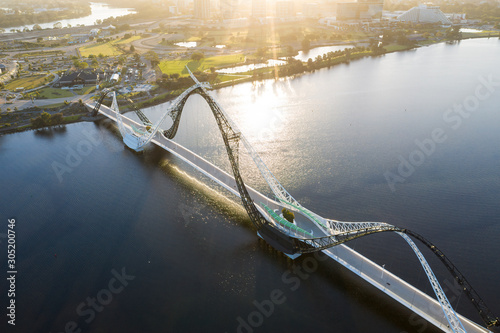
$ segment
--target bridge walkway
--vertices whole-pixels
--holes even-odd
[[[328,256],[336,261],[401,304],[413,311],[440,329],[445,332],[452,332],[441,308],[439,302],[377,264],[344,244],[336,246],[322,251]],[[240,196],[234,178],[224,171],[182,146],[166,138],[161,133],[157,133],[151,142],[163,148],[195,168],[222,186],[236,196]],[[282,204],[265,196],[247,185],[247,190],[261,213],[265,216],[270,216],[261,203],[273,210],[277,209],[281,210]],[[458,315],[467,333],[492,333],[489,330],[459,314]],[[315,227],[314,235],[321,236],[320,230],[306,215],[299,212],[294,212],[299,226],[305,230]],[[115,112],[102,104],[100,112],[112,120],[117,121]],[[123,123],[127,126],[143,127],[142,125],[128,118],[123,117]],[[93,105],[87,104],[88,109],[93,109]]]

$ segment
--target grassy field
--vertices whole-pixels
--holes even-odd
[[[101,54],[104,56],[116,56],[124,53],[116,46],[118,45],[122,45],[130,43],[141,38],[140,36],[133,36],[127,39],[114,40],[107,42],[96,44],[86,46],[79,48],[80,53],[82,57],[87,57],[92,54],[92,55],[97,56]]]
[[[52,104],[44,106],[40,106],[40,109],[49,109],[60,108],[66,105],[63,103],[54,103],[56,104]]]
[[[82,57],[87,57],[91,55],[97,56],[101,54],[104,56],[113,56],[120,55],[122,54],[121,50],[116,47],[115,45],[110,42],[95,44],[94,44],[87,46],[85,46],[79,49],[80,53]]]
[[[70,91],[61,89],[51,88],[44,88],[29,94],[30,98],[32,96],[36,98],[50,99],[57,98],[68,97],[72,97],[73,95]]]
[[[127,39],[122,39],[115,42],[116,41],[112,41],[111,43],[116,44],[127,44],[133,42],[133,41],[141,39],[141,36],[133,36]]]
[[[191,71],[203,71],[211,68],[212,67],[222,67],[235,65],[241,63],[245,61],[244,55],[240,54],[233,55],[226,55],[211,57],[206,58],[199,61],[194,61],[190,59],[167,60],[161,61],[159,66],[163,74],[171,74],[178,73],[184,76],[189,74],[185,68],[186,64]]]
[[[24,88],[24,90],[32,89],[40,86],[48,82],[47,80],[45,79],[49,77],[45,75],[35,75],[33,76],[16,79],[10,82],[5,85],[5,89],[11,90],[12,91],[18,88]]]
[[[396,44],[392,44],[390,45],[384,46],[387,52],[394,52],[398,51],[407,50],[412,48],[411,46]]]
[[[73,116],[68,116],[64,117],[64,121],[65,123],[69,122],[73,122],[76,121],[81,118],[81,115],[71,115]]]
[[[221,83],[225,82],[238,80],[244,78],[250,77],[250,75],[233,75],[223,74],[219,74],[217,77],[217,79],[219,79]]]
[[[81,89],[76,90],[72,90],[77,94],[80,95],[84,95],[92,93],[95,89],[95,85],[88,85]]]
[[[29,57],[42,56],[44,57],[52,55],[62,55],[66,52],[59,50],[55,50],[53,51],[40,51],[21,53],[17,54],[13,57],[20,58]]]
[[[463,39],[470,38],[474,38],[493,37],[500,37],[500,33],[497,31],[493,31],[483,30],[485,31],[469,32],[462,32],[462,37]]]

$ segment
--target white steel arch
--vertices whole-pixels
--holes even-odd
[[[416,245],[409,236],[401,232],[396,233],[403,237],[410,246],[415,253],[421,264],[426,274],[443,311],[448,322],[450,327],[454,333],[467,333],[463,325],[457,315],[455,311],[452,307],[447,297],[430,267],[425,258]]]

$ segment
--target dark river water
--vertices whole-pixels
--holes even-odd
[[[14,134],[0,137],[1,218],[0,233],[2,326],[9,332],[418,332],[439,331],[332,260],[322,260],[307,274],[297,272],[309,255],[292,261],[260,240],[240,203],[177,158],[151,145],[140,155],[125,148],[115,127],[105,120],[100,123],[77,123],[58,130]],[[290,79],[243,84],[212,92],[286,189],[304,206],[325,217],[348,221],[384,221],[414,230],[432,241],[450,258],[480,294],[493,313],[500,314],[499,260],[500,206],[500,41],[496,38],[444,44],[362,60]],[[428,293],[433,292],[413,252],[398,235],[378,234],[351,242],[350,246]],[[227,157],[210,110],[202,98],[194,95],[188,100],[176,140],[222,167],[228,168]],[[7,325],[7,225],[9,217],[16,219],[16,326]],[[466,297],[453,284],[453,279],[431,252],[421,247],[456,309],[476,322],[483,323]],[[246,153],[240,151],[244,180],[264,193],[270,193]],[[144,111],[152,119],[159,119],[159,107]]]

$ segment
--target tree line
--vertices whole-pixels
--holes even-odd
[[[55,125],[63,124],[64,120],[64,117],[62,113],[56,113],[52,115],[47,112],[43,112],[41,115],[35,118],[31,118],[30,123],[31,121],[32,128],[36,129],[45,127]]]
[[[86,16],[91,14],[90,4],[86,3],[70,2],[65,2],[64,5],[67,9],[56,11],[45,11],[37,13],[32,10],[25,9],[24,10],[13,8],[14,13],[10,13],[5,10],[0,10],[0,28],[6,28],[18,26],[31,25],[50,22],[59,20],[76,18]]]

